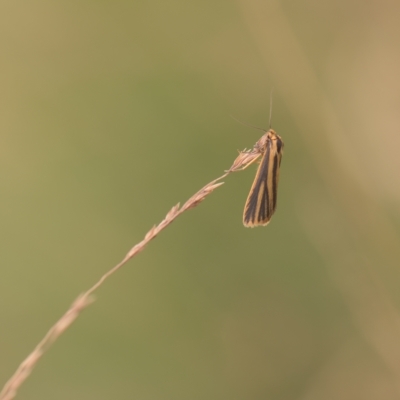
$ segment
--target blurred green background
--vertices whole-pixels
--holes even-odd
[[[197,208],[184,214],[96,293],[96,300],[45,355],[20,391],[18,399],[264,400],[400,399],[400,111],[400,3],[396,1],[178,1],[34,1],[3,1],[0,6],[0,111],[1,268],[0,291],[0,378],[1,386],[75,298],[118,262],[173,205],[186,199],[232,164],[238,149],[251,148],[261,133],[236,123],[229,115],[258,126],[268,127],[269,93],[274,88],[272,125],[285,142],[277,212],[267,228],[245,229],[241,222],[243,206],[255,174],[255,166],[231,176]]]

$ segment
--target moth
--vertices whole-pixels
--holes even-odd
[[[255,149],[261,153],[261,158],[256,175],[245,204],[243,216],[243,223],[245,227],[266,226],[270,221],[272,216],[276,209],[277,201],[277,195],[280,167],[283,151],[284,144],[281,138],[273,129],[268,129],[255,145]]]

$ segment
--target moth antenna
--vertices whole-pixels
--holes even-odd
[[[272,87],[270,94],[270,105],[269,122],[269,129],[271,129],[272,123],[272,113],[273,97],[273,89]]]
[[[230,117],[241,124],[245,126],[254,128],[263,131],[261,132],[266,132],[266,130],[262,128],[260,128],[256,126],[243,122],[232,115],[230,115]]]

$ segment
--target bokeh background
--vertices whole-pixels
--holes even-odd
[[[257,126],[268,127],[269,93],[274,88],[272,125],[285,141],[277,212],[267,228],[245,229],[240,219],[256,166],[227,177],[226,182],[197,208],[184,214],[96,293],[96,300],[45,355],[19,392],[18,399],[265,400],[400,399],[400,23],[399,1],[240,0],[236,1],[31,1],[3,1],[0,6],[0,186],[1,242],[0,317],[0,376],[1,386],[75,298],[117,262],[174,204],[187,198],[230,166],[239,149],[250,148],[260,138],[260,132],[240,125],[230,115]]]

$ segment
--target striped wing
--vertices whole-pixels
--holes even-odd
[[[277,200],[277,189],[279,178],[279,172],[282,155],[283,142],[279,137],[268,132],[269,135],[266,142],[265,150],[263,155],[252,186],[245,205],[243,218],[243,222],[246,227],[264,226],[268,224],[276,208]]]

